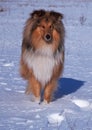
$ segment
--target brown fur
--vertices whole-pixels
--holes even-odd
[[[37,50],[45,48],[50,48],[53,54],[53,58],[55,57],[57,60],[57,56],[60,55],[62,59],[60,61],[60,58],[58,62],[53,68],[53,70],[52,75],[50,79],[46,84],[45,82],[44,91],[44,99],[46,102],[50,102],[51,100],[51,96],[56,86],[57,81],[58,77],[62,74],[64,65],[64,39],[65,33],[63,24],[61,20],[62,20],[63,16],[62,14],[52,11],[37,10],[32,13],[31,16],[27,21],[24,30],[23,35],[22,50],[20,64],[20,71],[21,75],[24,79],[28,80],[28,86],[25,93],[30,94],[30,92],[32,92],[36,98],[40,98],[42,86],[41,82],[35,77],[34,70],[30,67],[29,67],[24,58],[25,54],[25,52],[28,52],[30,55],[31,57],[31,51],[33,55]],[[46,55],[43,50],[43,52],[41,55],[44,53],[45,56],[50,55],[47,53]],[[57,54],[58,53],[60,54]]]

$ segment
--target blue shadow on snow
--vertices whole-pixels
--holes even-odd
[[[64,96],[65,95],[67,95],[75,92],[81,87],[84,85],[85,81],[82,81],[70,78],[60,78],[58,82],[58,86],[57,91],[56,91],[54,96],[55,100],[56,100]]]

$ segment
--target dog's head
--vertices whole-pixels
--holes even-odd
[[[38,49],[42,47],[51,47],[54,52],[58,49],[60,49],[63,44],[64,40],[64,27],[62,22],[63,16],[62,14],[57,12],[51,11],[39,10],[34,11],[31,15],[31,16],[28,20],[25,27],[24,34],[24,40],[26,41],[26,45],[27,43],[31,48],[31,45],[34,49],[34,50]]]

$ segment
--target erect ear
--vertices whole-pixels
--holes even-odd
[[[46,10],[37,10],[33,11],[33,13],[31,13],[32,18],[39,18],[44,16],[46,12],[44,11]]]
[[[52,16],[57,20],[59,20],[63,19],[63,14],[53,11],[51,11],[50,14]]]

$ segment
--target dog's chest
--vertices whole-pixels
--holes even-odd
[[[51,57],[38,55],[35,56],[34,54],[33,56],[27,57],[26,61],[28,65],[28,67],[32,69],[34,74],[36,78],[43,86],[49,81],[50,81],[53,71],[53,70],[55,63],[54,57],[50,56]]]

